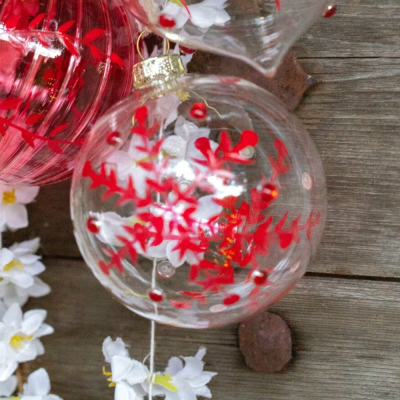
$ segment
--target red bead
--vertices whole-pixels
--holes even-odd
[[[149,292],[149,298],[154,302],[158,303],[162,301],[163,301],[163,293],[161,290],[157,289],[154,289]]]
[[[257,271],[253,271],[252,276],[253,283],[256,285],[264,285],[267,281],[268,275],[265,271],[261,271],[255,270]]]
[[[189,55],[195,53],[196,51],[197,50],[193,49],[180,45],[180,49],[182,53]]]
[[[232,305],[236,303],[240,300],[240,296],[236,294],[232,294],[224,299],[224,305],[228,306]]]
[[[261,197],[264,202],[270,202],[277,198],[279,195],[279,194],[275,186],[271,184],[267,183],[268,184],[263,185],[261,193]]]
[[[168,15],[161,15],[159,18],[159,24],[163,27],[169,29],[173,28],[176,24],[175,20],[170,16]]]
[[[190,114],[193,118],[200,119],[204,119],[207,115],[207,107],[202,103],[195,103],[192,108],[190,112]]]
[[[336,14],[337,8],[335,5],[329,5],[324,15],[325,18],[330,18],[334,16]]]
[[[91,233],[98,234],[100,231],[100,225],[99,221],[95,218],[93,217],[89,217],[87,221],[87,228]]]
[[[116,131],[112,132],[107,135],[107,143],[112,146],[115,146],[121,143],[120,133]]]

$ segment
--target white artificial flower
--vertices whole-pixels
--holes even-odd
[[[127,346],[121,338],[117,338],[114,342],[111,337],[107,337],[104,341],[103,344],[102,349],[104,357],[106,362],[111,364],[112,358],[112,357],[117,356],[115,355],[129,357],[129,353],[127,349]]]
[[[151,242],[149,242],[145,252],[140,246],[135,247],[139,253],[149,258],[168,259],[175,268],[182,266],[186,262],[191,265],[198,264],[204,257],[204,253],[200,252],[194,252],[190,250],[186,250],[182,256],[179,248],[175,248],[179,245],[179,240],[175,239],[164,239],[163,242],[156,246],[151,246]],[[203,223],[207,224],[209,220],[217,215],[222,211],[222,207],[218,205],[212,200],[213,196],[209,195],[199,199],[196,207],[196,211],[192,214],[192,219],[195,220],[193,236],[198,238],[198,229]],[[164,227],[168,227],[172,220],[178,220],[180,224],[185,225],[182,215],[189,206],[186,202],[181,201],[172,207],[168,204],[161,204],[160,207],[151,207],[150,210],[155,216],[161,216],[164,220]],[[200,244],[200,240],[194,239],[192,243]],[[180,235],[178,231],[173,231],[171,234]],[[171,193],[168,200],[173,200],[173,196]]]
[[[137,147],[143,146],[143,142],[141,137],[137,135],[133,135],[127,151],[123,150],[116,151],[107,159],[107,163],[115,172],[120,181],[125,181],[129,178],[132,178],[135,190],[138,196],[143,197],[146,195],[146,180],[154,178],[154,173],[143,168],[138,164],[141,160],[145,160],[148,156],[148,154],[137,149]]]
[[[170,156],[182,159],[205,158],[196,147],[194,144],[196,140],[202,137],[209,137],[210,133],[210,129],[206,128],[200,128],[195,124],[187,120],[183,117],[179,116],[175,124],[174,135],[169,136],[164,142],[162,147]]]
[[[160,259],[168,259],[175,268],[180,267],[186,262],[191,265],[198,264],[204,257],[204,253],[187,250],[181,255],[180,249],[176,248],[179,244],[179,239],[164,239],[159,245],[151,246],[152,240],[148,242],[145,252],[139,243],[134,244],[136,251],[143,256],[151,259],[155,258]],[[129,239],[129,235],[124,228],[140,221],[133,216],[130,218],[124,218],[113,212],[106,213],[91,213],[100,223],[100,231],[96,236],[103,242],[115,246],[121,246],[124,244],[116,237],[121,236]],[[195,220],[193,236],[197,238],[198,234],[197,228],[202,227],[208,228],[208,221],[222,212],[222,207],[214,202],[212,194],[200,198],[194,212],[191,217]],[[168,227],[172,220],[178,220],[181,225],[185,223],[182,215],[189,206],[186,202],[180,201],[176,205],[162,204],[158,207],[150,207],[150,212],[156,216],[161,216],[164,220],[164,227]],[[193,239],[193,243],[200,244],[200,240]],[[179,236],[179,231],[174,231],[171,233]],[[170,193],[169,200],[173,201],[173,195]]]
[[[181,55],[180,56],[181,59],[186,72],[188,72],[188,65],[189,63],[192,59],[194,55],[194,53],[190,54],[181,54],[180,45],[178,44],[174,47],[173,54]],[[181,31],[180,36],[183,36],[184,31]],[[186,33],[185,35],[187,35]]]
[[[156,246],[149,245],[145,254],[142,250],[142,254],[152,258],[167,258],[175,268],[182,266],[186,262],[191,265],[198,264],[204,257],[204,253],[187,250],[184,253],[181,258],[180,250],[175,248],[179,245],[179,240],[174,239],[170,240],[165,239],[160,245]],[[196,221],[195,224],[197,228],[202,226],[203,223],[207,224],[209,220],[216,216],[222,211],[222,207],[214,203],[212,194],[200,198],[196,207],[196,211],[192,214],[192,218]],[[173,212],[167,212],[162,209],[157,209],[152,212],[156,215],[164,217],[164,226],[168,226],[171,220],[174,218],[182,219],[181,224],[183,224],[183,217],[179,216],[189,207],[185,202],[180,202],[173,207]],[[200,240],[193,242],[199,244],[200,244]],[[192,235],[199,236],[196,232]],[[176,235],[180,235],[177,231]]]
[[[120,337],[114,341],[109,337],[103,342],[103,352],[106,362],[111,363],[111,373],[104,372],[109,376],[110,386],[116,387],[114,400],[141,400],[149,393],[150,385],[152,385],[152,392],[155,397],[160,396],[165,397],[165,400],[196,400],[198,395],[208,398],[212,397],[211,393],[207,385],[217,373],[207,372],[203,371],[204,365],[203,358],[206,353],[206,348],[200,348],[195,357],[184,357],[180,358],[176,357],[171,358],[164,373],[158,373],[151,375],[148,369],[144,364],[130,358],[126,345]]]
[[[40,340],[40,337],[53,333],[53,327],[43,323],[47,315],[46,310],[32,310],[23,314],[20,306],[16,303],[10,306],[0,322],[0,382],[8,379],[16,369],[19,363],[33,360],[39,355],[44,354],[44,348]]]
[[[18,381],[16,376],[10,376],[10,377],[4,381],[0,382],[0,398],[3,398],[4,395],[7,398],[12,395],[15,391],[17,387],[17,383]]]
[[[183,358],[174,357],[170,359],[164,374],[170,378],[170,382],[176,389],[175,391],[169,390],[165,390],[165,400],[196,400],[198,396],[209,398],[212,398],[212,394],[207,385],[217,373],[203,371],[204,365],[203,359],[206,353],[206,349],[203,346],[194,357],[181,357]]]
[[[111,381],[110,386],[115,386],[115,400],[142,400],[146,393],[143,388],[142,384],[148,380],[149,376],[149,370],[144,364],[129,357],[129,353],[123,340],[118,338],[114,341],[109,337],[103,342],[103,353],[105,357],[105,361],[111,364],[111,373],[104,373],[110,376],[109,381]]]
[[[25,304],[29,297],[40,297],[46,295],[50,292],[50,287],[39,279],[37,276],[45,270],[45,266],[40,261],[40,256],[33,254],[38,250],[41,239],[37,238],[32,240],[14,244],[13,247],[0,249],[0,317],[2,314],[1,308],[8,307],[14,303],[18,303],[21,307]]]
[[[114,212],[109,212],[101,213],[89,212],[90,216],[94,218],[98,221],[100,232],[96,235],[99,240],[104,243],[111,246],[122,246],[123,244],[118,238],[118,236],[127,237],[127,232],[123,226],[130,226],[134,225],[134,218],[125,218]]]
[[[44,368],[40,368],[34,372],[29,375],[27,382],[24,386],[24,390],[23,394],[18,398],[21,400],[62,400],[60,397],[52,394],[50,394],[51,386],[49,376],[47,372]]]
[[[178,108],[182,102],[181,98],[180,98],[176,92],[170,92],[150,102],[146,105],[148,109],[148,121],[150,125],[159,122],[161,123],[164,122],[164,127],[166,127],[173,122],[178,118]]]
[[[138,150],[138,148],[144,145],[141,137],[137,135],[133,135],[127,150],[121,150],[117,151],[110,156],[107,161],[108,167],[113,169],[120,181],[126,182],[128,178],[132,178],[137,195],[141,197],[145,197],[147,188],[146,179],[155,179],[154,172],[147,170],[140,166],[139,161],[147,159],[148,153]],[[195,141],[199,138],[209,136],[210,132],[209,128],[199,128],[193,123],[180,116],[176,122],[174,132],[175,134],[168,137],[162,145],[162,149],[172,157],[191,160],[196,159],[206,159],[195,146]],[[215,142],[210,140],[211,149],[215,150],[219,145]],[[196,169],[205,169],[200,165],[196,165]],[[170,123],[168,118],[166,124]]]
[[[25,204],[31,203],[37,196],[39,189],[38,187],[18,186],[17,187],[0,184],[0,232],[9,229],[14,230],[27,227],[28,225],[28,216]]]
[[[214,25],[223,25],[230,20],[230,16],[224,9],[226,6],[227,0],[204,0],[202,2],[188,6],[191,15],[187,12],[186,8],[170,1],[168,3],[163,9],[162,13],[171,17],[174,19],[176,29],[181,29],[188,21],[202,29],[207,29]]]
[[[173,158],[170,163],[172,169],[176,175],[177,178],[181,177],[185,180],[189,181],[193,180],[196,175],[200,173],[206,173],[208,170],[208,166],[199,164],[194,160],[206,160],[206,157],[196,148],[195,143],[197,139],[204,137],[209,138],[210,129],[206,128],[200,128],[195,124],[180,116],[177,120],[175,125],[174,134],[165,139],[162,148],[167,154]],[[214,152],[218,147],[218,143],[210,139],[209,139],[210,147]],[[198,182],[200,185],[207,182]]]

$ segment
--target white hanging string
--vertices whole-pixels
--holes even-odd
[[[153,389],[155,366],[155,355],[156,345],[155,341],[156,331],[156,322],[153,320],[151,320],[150,345],[150,356],[149,354],[150,362],[149,360],[150,366],[150,374],[149,397],[148,395],[149,400],[153,400]],[[157,260],[155,257],[153,261],[152,280],[151,287],[153,291],[156,287]],[[162,123],[159,131],[159,135],[158,139],[161,140],[163,136],[164,132],[164,126]],[[167,41],[164,37],[163,44],[163,53],[166,54],[167,52]],[[154,306],[155,310],[156,316],[158,311],[156,303]],[[157,201],[160,202],[160,193],[157,196]]]
[[[156,346],[155,342],[156,328],[156,322],[153,320],[151,320],[150,344],[150,374],[151,380],[150,378],[149,393],[149,400],[153,400],[153,384],[154,380],[155,362],[155,354]],[[157,259],[153,260],[152,283],[152,289],[154,289],[156,285],[156,275]],[[155,305],[155,313],[157,313],[157,305]]]

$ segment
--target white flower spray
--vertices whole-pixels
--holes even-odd
[[[109,336],[103,343],[103,352],[106,362],[110,364],[111,370],[109,373],[104,367],[103,373],[108,376],[109,386],[115,388],[115,400],[142,400],[149,395],[149,388],[151,383],[153,386],[152,395],[155,397],[163,397],[167,400],[196,400],[198,396],[208,398],[212,398],[212,394],[207,385],[216,374],[212,372],[203,371],[204,367],[203,359],[206,353],[206,349],[202,346],[194,357],[172,357],[164,371],[151,374],[148,368],[145,364],[130,358],[127,346],[121,338],[117,338],[114,342]]]
[[[25,305],[30,297],[41,297],[47,295],[50,291],[50,287],[37,276],[46,270],[40,256],[35,254],[40,246],[40,239],[38,238],[20,243],[16,243],[9,248],[2,247],[2,233],[8,230],[13,230],[28,227],[28,216],[26,205],[34,201],[39,191],[39,187],[12,186],[0,185],[0,399],[27,400],[62,400],[60,397],[50,394],[50,380],[47,372],[42,368],[32,373],[23,387],[18,387],[18,377],[12,374],[18,372],[19,364],[34,360],[45,352],[41,338],[54,332],[53,328],[44,322],[48,312],[44,310],[31,310],[23,313],[21,307]],[[16,390],[19,394],[15,395]]]

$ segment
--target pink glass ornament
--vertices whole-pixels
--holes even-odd
[[[327,0],[168,0],[164,1],[150,0],[124,0],[129,11],[141,22],[154,32],[165,36],[172,41],[181,44],[186,48],[203,50],[243,60],[269,76],[274,76],[284,55],[297,39],[306,32],[309,27],[326,13],[328,5],[332,5],[331,1]]]
[[[94,127],[77,162],[72,185],[72,215],[78,244],[87,263],[101,283],[134,312],[162,323],[183,327],[204,328],[219,326],[242,320],[272,304],[288,292],[302,276],[320,240],[325,220],[326,206],[325,181],[320,159],[312,142],[301,123],[273,96],[257,86],[238,78],[191,76],[175,77],[159,75],[152,81],[113,107]],[[115,132],[119,133],[120,144],[108,143],[107,137]],[[94,218],[100,231],[96,232],[86,225],[88,218]],[[176,60],[164,56],[153,61],[173,65]],[[200,119],[192,109],[205,111]],[[313,185],[304,185],[304,173]]]
[[[27,184],[38,185],[56,182],[69,176],[74,166],[76,156],[92,124],[113,104],[131,91],[132,83],[131,71],[134,63],[133,40],[128,20],[120,0],[105,1],[67,0],[44,1],[34,0],[3,0],[0,5],[0,182],[11,184]]]

